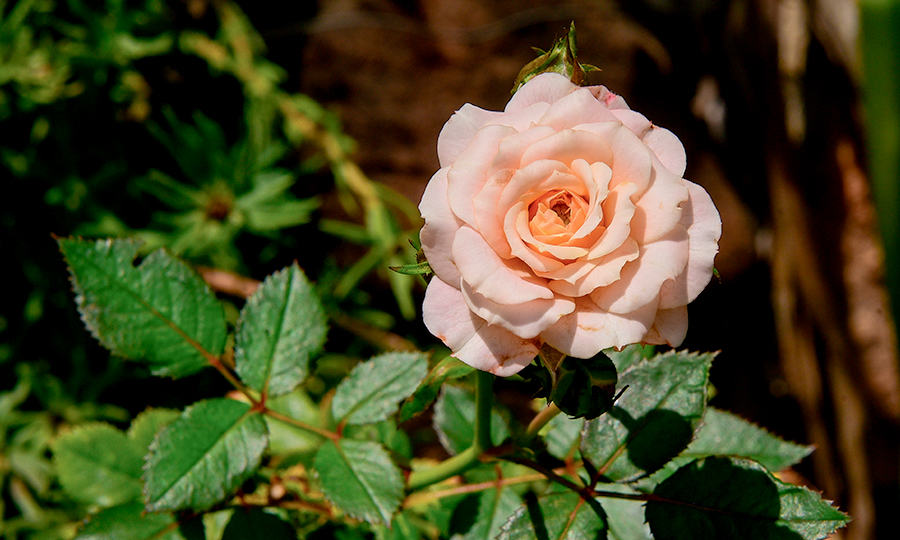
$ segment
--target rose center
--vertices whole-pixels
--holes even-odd
[[[554,201],[550,207],[551,210],[553,210],[563,223],[564,225],[568,226],[570,222],[571,210],[570,201],[565,201],[561,198],[559,198]]]

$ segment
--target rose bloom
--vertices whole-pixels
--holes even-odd
[[[419,206],[425,224],[421,232],[422,247],[434,273],[426,292],[423,309],[425,326],[453,351],[453,355],[471,366],[502,376],[513,375],[533,360],[544,343],[572,357],[589,358],[604,349],[638,343],[680,345],[687,331],[687,306],[710,281],[722,225],[719,215],[705,189],[682,178],[687,158],[679,138],[629,108],[623,99],[602,86],[578,87],[560,74],[546,73],[533,78],[516,92],[503,112],[487,111],[467,103],[448,120],[437,139],[441,169],[430,179]]]

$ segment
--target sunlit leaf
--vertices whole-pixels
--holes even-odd
[[[548,430],[544,437],[547,447],[548,452],[559,459],[564,460],[573,456],[579,445],[581,437],[581,432],[585,422],[583,418],[571,418],[563,414],[559,414],[552,419],[547,425]]]
[[[374,357],[357,365],[337,388],[332,403],[333,416],[338,421],[344,421],[350,424],[360,424],[377,422],[386,419],[398,410],[400,402],[410,396],[416,389],[427,373],[427,359],[423,352],[391,352]]]
[[[306,378],[311,358],[320,352],[324,344],[327,330],[325,313],[311,286],[297,263],[269,276],[251,297],[242,310],[236,333],[235,359],[236,371],[243,381],[250,387],[273,396],[289,392]]]
[[[501,528],[516,512],[522,503],[522,498],[509,487],[501,487],[503,488],[486,490],[479,494],[477,513],[471,528],[460,537],[461,540],[494,540],[501,533]]]
[[[99,341],[112,352],[123,357],[147,362],[153,374],[177,377],[195,372],[210,364],[203,351],[214,355],[222,354],[226,338],[226,323],[223,309],[201,278],[183,263],[161,251],[153,252],[136,267],[133,263],[141,244],[131,240],[90,241],[61,238],[57,241],[70,267],[78,307],[86,326]]]
[[[252,474],[258,465],[267,444],[266,424],[259,414],[251,411],[250,405],[233,400],[221,398],[197,403],[186,409],[180,418],[162,430],[152,444],[145,463],[144,492],[147,509],[151,511],[191,508],[197,510],[205,509],[222,500]]]
[[[375,442],[344,439],[337,442],[328,440],[320,449],[315,458],[314,466],[325,496],[339,508],[354,517],[375,524],[390,524],[392,514],[398,509],[403,496],[404,484],[399,470],[381,445]]]

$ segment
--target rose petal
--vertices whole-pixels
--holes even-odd
[[[512,260],[503,260],[497,255],[477,232],[464,226],[456,234],[452,247],[453,259],[456,263],[462,279],[475,291],[496,303],[505,305],[520,304],[541,298],[552,299],[554,295],[546,288],[546,281],[531,275],[520,261]]]
[[[682,204],[689,199],[689,192],[682,178],[676,176],[663,166],[656,157],[652,154],[653,167],[650,184],[636,203],[635,213],[630,223],[631,231],[631,236],[641,244],[646,244],[661,238],[674,228],[681,221],[683,213]]]
[[[453,351],[453,356],[477,369],[490,372],[503,377],[515,374],[534,359],[538,352],[538,348],[533,342],[522,339],[501,327],[490,325],[470,311],[461,292],[438,278],[431,280],[426,292],[423,308],[423,319],[427,329]]]
[[[685,305],[693,301],[708,284],[713,273],[715,257],[718,251],[718,241],[721,235],[721,219],[708,193],[700,186],[689,181],[684,181],[690,192],[690,200],[683,205],[683,214],[682,225],[686,226],[690,238],[689,261],[685,271],[674,280],[663,284],[660,297],[660,308],[667,309]]]
[[[569,80],[569,78],[557,73],[543,73],[533,78],[515,93],[506,106],[505,112],[509,113],[518,111],[536,103],[552,103],[579,88]]]
[[[596,259],[614,251],[620,247],[631,234],[631,223],[636,207],[631,198],[637,190],[637,186],[630,183],[620,184],[610,192],[603,204],[603,211],[606,223],[606,229],[595,244],[590,249],[588,258]]]
[[[441,167],[447,167],[459,156],[472,141],[477,131],[483,127],[490,120],[504,115],[500,112],[485,110],[467,103],[451,116],[449,120],[445,123],[438,137],[437,150]]]
[[[420,212],[425,222],[420,235],[423,250],[430,265],[436,276],[450,283],[458,283],[460,276],[458,269],[452,259],[452,243],[456,232],[463,224],[450,209],[447,194],[447,168],[442,168],[434,175],[426,186],[419,207]]]
[[[626,314],[615,314],[604,310],[585,297],[575,299],[576,306],[572,313],[561,318],[557,323],[541,333],[541,338],[548,344],[567,355],[579,358],[590,358],[602,350],[612,347],[621,347],[641,341],[653,322],[656,312],[656,304],[652,303]]]
[[[576,159],[582,159],[588,163],[601,162],[605,163],[613,161],[613,154],[606,142],[595,134],[587,131],[580,131],[568,129],[564,129],[551,135],[535,141],[522,155],[521,162],[523,166],[536,161],[546,159],[557,161],[569,165]]]
[[[536,123],[540,125],[549,125],[559,130],[570,128],[579,123],[592,123],[612,121],[616,120],[616,116],[609,111],[606,107],[599,103],[590,91],[584,88],[579,88],[551,103],[550,107]]]
[[[671,131],[654,125],[644,136],[642,140],[657,156],[664,166],[675,175],[679,176],[683,176],[686,168],[686,156],[684,148],[681,142]]]
[[[643,140],[645,134],[652,128],[652,124],[644,115],[629,109],[618,109],[609,111],[618,119],[630,130]]]
[[[642,343],[649,344],[668,345],[674,347],[680,346],[686,335],[688,326],[688,316],[686,305],[671,309],[658,309],[655,321],[643,339]]]
[[[606,287],[596,289],[590,296],[602,309],[621,314],[632,312],[650,303],[657,304],[662,284],[669,279],[673,279],[682,273],[688,262],[689,237],[685,228],[679,224],[666,236],[655,242],[642,246],[639,258],[625,266],[622,271],[621,279]]]
[[[575,159],[571,165],[572,171],[577,176],[588,186],[588,196],[590,204],[585,221],[573,235],[574,239],[586,238],[594,234],[603,219],[603,203],[609,195],[608,187],[612,172],[609,166],[604,162],[589,163],[581,159]]]
[[[499,145],[499,141],[509,135],[515,133],[514,129],[506,126],[490,125],[484,127],[477,132],[471,142],[459,156],[450,168],[447,174],[448,180],[448,195],[450,207],[459,218],[470,225],[476,226],[476,221],[474,216],[473,199],[483,186],[488,177],[490,168]]]
[[[558,279],[550,281],[549,288],[559,294],[571,297],[586,296],[598,288],[607,286],[621,279],[621,272],[626,264],[638,258],[640,249],[635,241],[629,238],[622,246],[598,260],[580,261],[567,265],[573,267],[577,265],[585,272],[579,272],[573,275],[574,279]]]
[[[462,293],[468,306],[476,315],[485,320],[490,324],[502,326],[514,334],[524,339],[530,339],[536,337],[545,329],[558,321],[560,317],[572,312],[576,306],[571,299],[559,297],[548,299],[540,299],[513,305],[505,305],[494,302],[472,290],[465,281],[461,281],[461,288]]]
[[[558,270],[564,267],[563,263],[553,258],[542,255],[526,245],[517,231],[517,222],[523,220],[527,224],[528,215],[527,204],[523,202],[518,202],[506,213],[504,223],[504,230],[512,255],[522,261],[535,272],[546,272]]]

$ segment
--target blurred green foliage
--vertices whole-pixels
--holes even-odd
[[[7,271],[0,315],[0,539],[72,537],[72,503],[61,493],[47,451],[49,441],[68,426],[95,419],[124,423],[148,404],[184,406],[176,387],[149,379],[145,369],[109,356],[83,330],[71,301],[71,288],[51,235],[136,237],[143,241],[142,256],[161,246],[197,265],[260,278],[296,260],[312,279],[341,338],[332,341],[311,386],[323,392],[361,358],[388,348],[412,348],[408,341],[391,332],[398,320],[415,318],[413,290],[419,278],[390,272],[387,268],[411,262],[415,252],[407,243],[420,226],[417,210],[406,199],[369,180],[351,158],[355,143],[343,133],[338,117],[307,96],[282,90],[287,73],[265,58],[265,44],[243,12],[232,2],[144,0],[0,0],[0,172],[5,193],[0,198],[0,235]],[[184,384],[212,395],[221,393],[220,382],[202,375]],[[327,214],[320,209],[327,199],[337,202]]]

